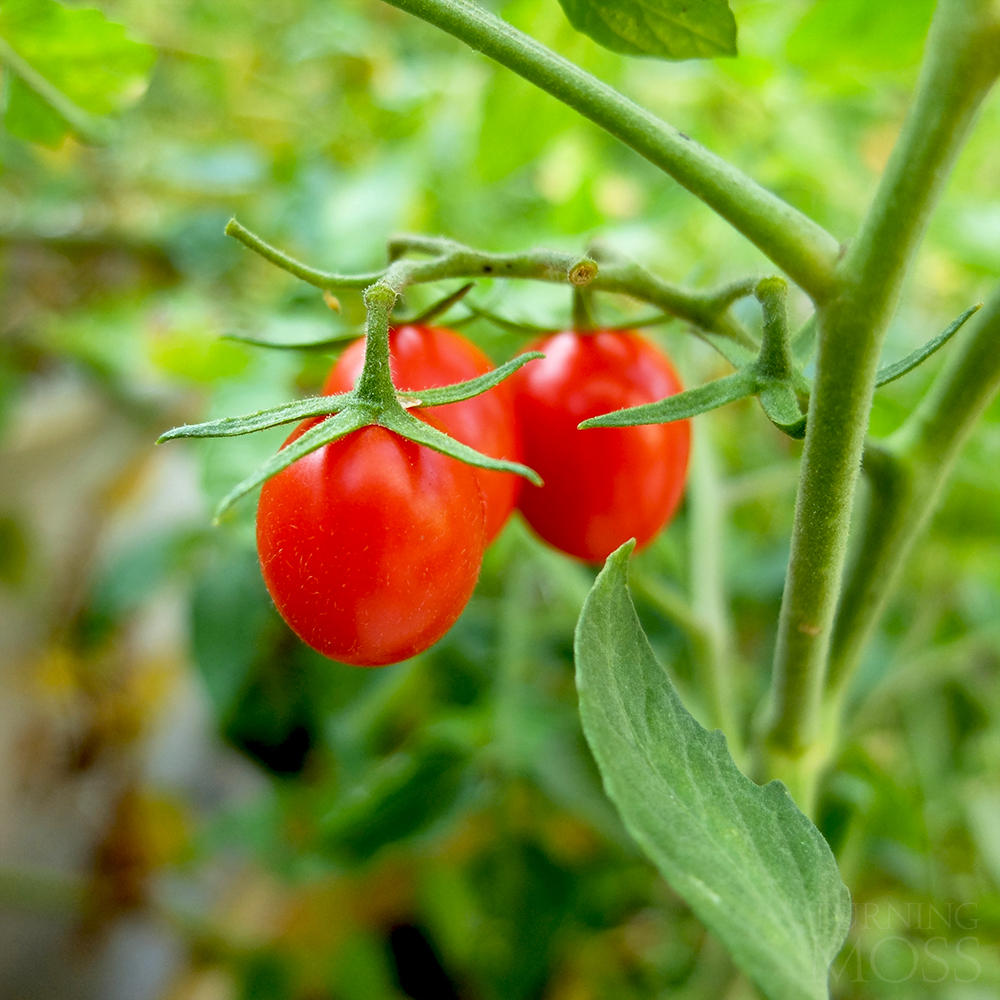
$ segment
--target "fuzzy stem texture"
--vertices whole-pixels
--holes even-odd
[[[845,559],[849,524],[884,333],[898,300],[900,288],[943,183],[981,103],[1000,69],[1000,20],[990,0],[941,0],[932,24],[915,99],[860,233],[838,270],[836,294],[819,311],[819,348],[815,386],[811,397],[789,565],[780,619],[773,674],[773,700],[765,731],[769,773],[787,779],[807,809],[815,786],[816,761],[826,756],[818,746],[828,652]]]
[[[469,0],[385,0],[389,4],[437,26],[516,73],[574,109],[662,169],[717,212],[758,247],[816,300],[821,302],[832,290],[839,243],[822,227],[716,155],[588,73]]]

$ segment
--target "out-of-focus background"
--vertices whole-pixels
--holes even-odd
[[[597,236],[672,280],[697,287],[770,269],[753,248],[673,182],[571,112],[438,32],[374,0],[102,0],[94,5],[149,47],[118,72],[118,124],[106,146],[88,145],[31,121],[7,71],[0,153],[0,990],[2,1000],[533,1000],[718,997],[727,967],[719,949],[629,840],[601,789],[580,732],[573,679],[571,629],[594,572],[543,547],[516,518],[488,554],[476,595],[457,625],[435,648],[404,664],[370,672],[333,664],[302,646],[273,611],[255,563],[252,498],[217,528],[209,523],[213,504],[281,442],[282,430],[223,442],[152,444],[172,424],[256,409],[318,390],[332,354],[252,348],[222,335],[319,340],[360,321],[361,301],[345,295],[337,317],[314,290],[255,258],[221,232],[231,214],[294,255],[332,271],[377,269],[395,230],[442,234],[497,252],[543,245],[579,250]],[[919,547],[855,687],[851,739],[824,794],[820,820],[855,897],[856,921],[834,976],[836,997],[987,999],[1000,983],[1000,545],[1000,411],[995,404],[966,448],[931,534]],[[488,5],[740,166],[844,239],[854,231],[894,141],[913,85],[932,0],[732,0],[740,31],[740,58],[676,63],[620,59],[573,32],[555,0]],[[699,419],[698,493],[635,566],[638,609],[658,653],[685,691],[693,658],[657,594],[724,573],[748,726],[765,683],[784,574],[799,450],[746,401]],[[949,184],[887,340],[886,361],[901,357],[990,291],[1000,269],[1000,101],[995,93]],[[471,298],[508,318],[554,327],[569,321],[570,297],[561,288],[481,282]],[[884,435],[902,421],[941,364],[938,358],[878,394],[871,431]],[[654,331],[691,383],[726,372],[725,366],[677,324]],[[483,321],[465,331],[499,361],[523,339]],[[723,512],[709,547],[689,516],[694,501]],[[647,314],[632,303],[600,300],[607,322]],[[30,9],[35,0],[0,3],[0,31]],[[423,305],[455,285],[415,290],[407,305]]]

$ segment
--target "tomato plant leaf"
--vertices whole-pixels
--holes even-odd
[[[736,22],[727,0],[559,0],[567,16],[575,28],[610,50],[629,55],[654,56],[673,60],[737,55],[736,39],[737,31]]]
[[[0,61],[14,76],[4,120],[7,130],[21,138],[55,147],[70,130],[87,141],[102,142],[109,137],[109,127],[102,117],[119,111],[142,95],[156,51],[150,46],[127,39],[123,26],[107,20],[99,10],[70,8],[53,0],[7,0],[0,10]]]
[[[655,402],[627,408],[585,420],[579,425],[580,429],[634,426],[657,423],[666,423],[688,418],[708,411],[755,393],[758,388],[758,379],[752,371],[744,370]]]
[[[348,397],[348,393],[335,394],[298,400],[243,416],[222,418],[193,425],[184,425],[170,430],[161,435],[157,443],[180,438],[237,436],[251,433],[314,416],[330,415],[342,409]]]
[[[378,423],[408,439],[476,467],[512,473],[523,476],[537,486],[542,486],[542,480],[535,471],[520,463],[489,457],[462,443],[413,416],[403,409],[386,411],[378,416]]]
[[[453,805],[461,790],[467,759],[460,749],[442,742],[429,742],[415,751],[394,754],[376,765],[367,781],[357,789],[344,795],[340,805],[320,820],[320,837],[324,848],[334,855],[358,862],[374,856],[381,848],[422,831],[444,815]]]
[[[777,780],[759,787],[735,767],[722,731],[708,732],[685,709],[640,626],[626,583],[628,558],[634,543],[628,542],[609,557],[583,607],[574,636],[577,680],[583,728],[609,795],[632,836],[706,926],[720,939],[735,961],[773,1000],[826,1000],[828,969],[848,931],[851,900],[826,841]]]
[[[881,367],[876,374],[876,388],[881,387],[903,376],[916,367],[942,347],[981,306],[981,303],[968,309],[954,321],[940,334],[926,343],[898,362]]]

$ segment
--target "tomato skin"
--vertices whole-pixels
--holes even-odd
[[[304,642],[330,658],[358,666],[380,666],[406,659],[433,644],[451,627],[467,603],[477,581],[485,545],[485,512],[479,483],[471,467],[377,426],[368,426],[303,457],[264,483],[257,514],[257,547],[264,580],[281,616]],[[289,442],[317,421],[300,424]]]
[[[585,333],[561,332],[530,345],[547,356],[524,365],[510,380],[522,441],[523,461],[542,475],[544,487],[524,483],[518,505],[529,524],[546,541],[567,554],[589,562],[600,562],[629,538],[635,537],[638,549],[649,543],[673,515],[682,496],[690,446],[689,421],[623,428],[576,429],[582,420],[618,409],[655,401],[682,390],[680,380],[664,354],[634,331],[597,331]]]
[[[390,362],[394,384],[401,390],[416,390],[442,386],[474,378],[493,369],[494,365],[479,348],[452,330],[425,326],[407,325],[390,329]],[[442,429],[457,440],[491,457],[520,461],[520,445],[509,390],[505,382],[485,393],[461,402],[426,409],[440,424]],[[514,474],[476,468],[475,472],[485,497],[487,544],[497,536],[514,509],[521,486],[521,478]],[[325,394],[349,391],[354,385],[363,367],[365,343],[363,339],[349,346],[334,365],[322,389]]]

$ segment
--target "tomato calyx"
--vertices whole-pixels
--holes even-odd
[[[807,358],[815,332],[811,321],[793,337],[789,336],[786,305],[787,283],[781,277],[768,277],[757,281],[754,291],[763,311],[763,336],[758,355],[731,374],[657,402],[626,408],[586,420],[579,424],[580,429],[635,426],[671,422],[686,419],[749,396],[756,396],[768,419],[788,436],[798,440],[805,437],[808,405],[812,384],[800,368]],[[898,362],[882,366],[876,373],[876,389],[908,373],[942,347],[980,307],[980,303],[966,310],[940,334]]]
[[[538,352],[526,353],[476,378],[447,386],[412,392],[398,392],[392,381],[389,350],[389,321],[398,293],[387,280],[379,280],[365,289],[366,323],[366,345],[364,366],[353,391],[297,401],[252,414],[179,427],[165,433],[159,441],[185,437],[216,437],[241,435],[309,417],[325,417],[270,458],[222,499],[215,512],[216,522],[233,503],[304,456],[367,426],[378,425],[404,438],[476,467],[519,474],[538,486],[542,481],[535,471],[520,463],[488,456],[460,442],[409,412],[413,408],[459,402],[488,391],[529,361],[543,356]]]
[[[792,438],[802,438],[805,434],[806,416],[800,405],[799,396],[808,397],[811,385],[795,364],[788,330],[786,305],[787,283],[778,276],[757,281],[754,293],[763,308],[763,337],[757,357],[732,374],[655,402],[627,408],[585,420],[579,425],[580,429],[634,426],[672,422],[692,417],[745,397],[756,395],[768,419]]]

